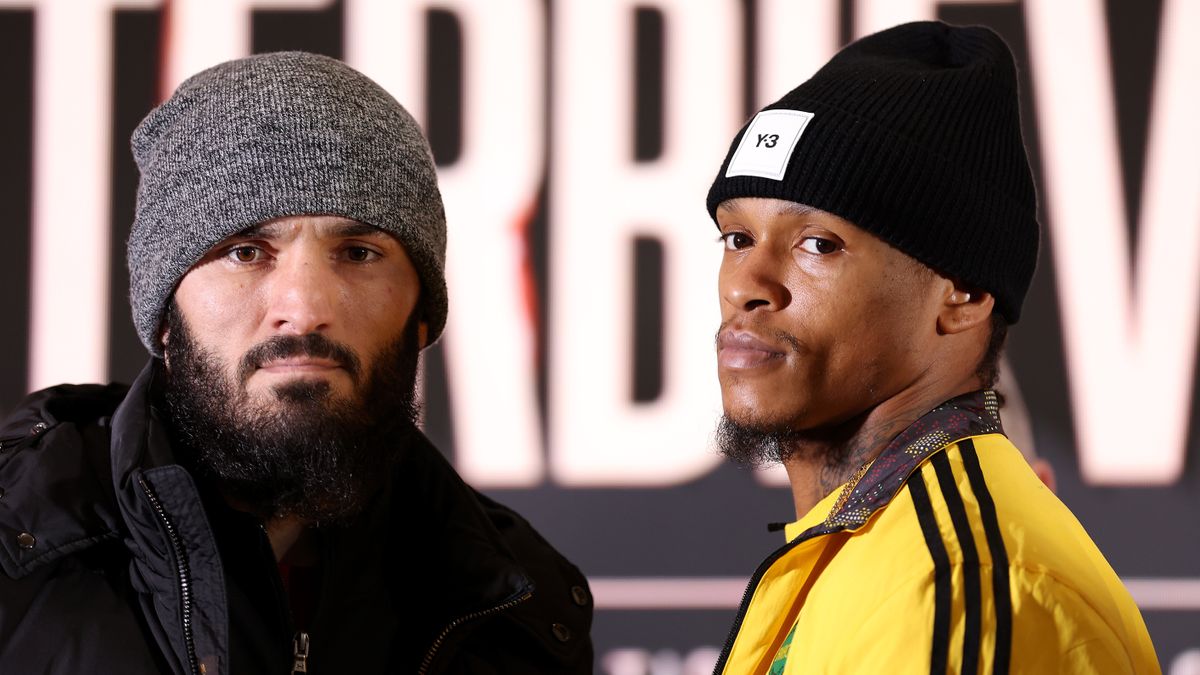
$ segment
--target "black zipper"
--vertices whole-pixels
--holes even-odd
[[[784,555],[800,544],[820,536],[833,534],[850,529],[847,525],[829,527],[825,521],[803,532],[794,539],[778,549],[759,565],[749,582],[739,605],[739,609],[713,672],[714,675],[721,675],[731,651],[733,645],[748,610],[748,605],[754,590],[770,567]],[[897,493],[933,453],[943,451],[944,447],[928,455],[910,469]],[[879,506],[871,515],[887,506],[895,494],[885,503]]]
[[[447,625],[434,641],[426,654],[418,671],[418,675],[425,675],[432,664],[435,656],[449,634],[456,628],[467,622],[485,617],[508,609],[528,600],[532,597],[532,593],[526,592],[520,596],[502,604],[486,610],[477,611],[458,618]]]
[[[830,527],[823,522],[805,531],[778,549],[762,562],[756,569],[749,582],[741,600],[738,611],[714,670],[714,675],[720,675],[725,666],[748,609],[753,593],[761,579],[774,563],[797,546],[818,537],[835,534],[846,530],[847,526],[841,525]]]
[[[25,434],[0,438],[0,454],[14,450],[24,441],[38,437],[53,427],[45,422],[39,421],[32,425],[29,431]]]
[[[734,621],[713,671],[714,675],[721,675],[747,612],[749,602],[759,582],[772,565],[780,558],[800,543],[808,539],[798,538],[778,549],[759,565],[747,584]]]
[[[198,664],[191,622],[192,591],[187,553],[173,524],[167,515],[158,497],[146,482],[143,476],[139,476],[138,481],[164,527],[175,554],[177,578],[179,582],[182,625],[190,670],[195,675],[203,675],[203,671]]]
[[[308,661],[310,654],[310,638],[307,632],[297,632],[293,640],[293,658],[292,675],[308,672]]]
[[[306,673],[311,644],[311,636],[306,631],[297,631],[292,613],[287,591],[283,584],[278,565],[265,525],[260,522],[254,524],[258,529],[258,537],[260,552],[264,561],[269,561],[266,569],[269,582],[275,594],[275,605],[278,610],[278,617],[285,633],[292,635],[290,645],[291,649],[292,667],[291,673]]]

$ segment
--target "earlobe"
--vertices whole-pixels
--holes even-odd
[[[955,283],[945,297],[938,319],[938,331],[942,334],[951,334],[963,332],[977,326],[989,323],[994,305],[994,297],[990,293],[976,289],[969,289]]]
[[[422,350],[428,346],[428,339],[429,331],[427,322],[419,320],[417,328],[418,334],[418,345],[420,350]]]
[[[168,327],[164,325],[161,331],[158,339],[163,355],[164,364],[169,372],[170,366],[168,352],[167,346],[168,347],[170,331]]]

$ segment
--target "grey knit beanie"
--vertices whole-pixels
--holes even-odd
[[[443,330],[447,309],[444,263],[446,244],[445,216],[430,150],[416,122],[394,98],[371,80],[336,59],[302,52],[278,52],[226,62],[191,77],[139,124],[132,137],[133,155],[141,173],[135,218],[127,249],[133,319],[141,341],[153,354],[162,356],[156,339],[166,306],[182,276],[218,242],[249,227],[282,216],[320,214],[341,216],[375,226],[395,236],[403,245],[422,281],[421,306],[432,343]]]

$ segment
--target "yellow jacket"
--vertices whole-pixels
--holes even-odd
[[[994,392],[978,392],[947,402],[902,433],[858,479],[835,491],[787,529],[788,543],[764,562],[753,577],[716,673],[747,673],[1160,673],[1154,650],[1137,606],[1095,545],[1068,509],[1039,481],[1017,449],[1000,432]]]

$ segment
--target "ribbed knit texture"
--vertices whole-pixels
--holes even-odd
[[[182,277],[213,245],[249,227],[282,216],[326,214],[350,218],[388,231],[402,243],[420,277],[422,306],[432,342],[443,331],[447,309],[444,263],[446,244],[445,217],[430,149],[415,120],[379,85],[334,58],[299,52],[279,52],[230,61],[201,72],[181,84],[173,95],[143,120],[132,136],[133,155],[141,173],[135,219],[127,247],[133,317],[139,337],[152,354],[162,355],[156,339],[167,302]]]
[[[1021,134],[1016,69],[1010,50],[998,35],[984,27],[953,27],[937,21],[900,25],[851,43],[806,82],[764,109],[802,110],[814,114],[792,155],[783,180],[744,175],[724,176],[745,129],[738,133],[708,195],[707,208],[714,218],[718,204],[731,198],[752,196],[785,199],[833,213],[872,233],[941,274],[993,293],[997,309],[1010,324],[1016,322],[1036,264],[1039,239],[1034,185]]]

